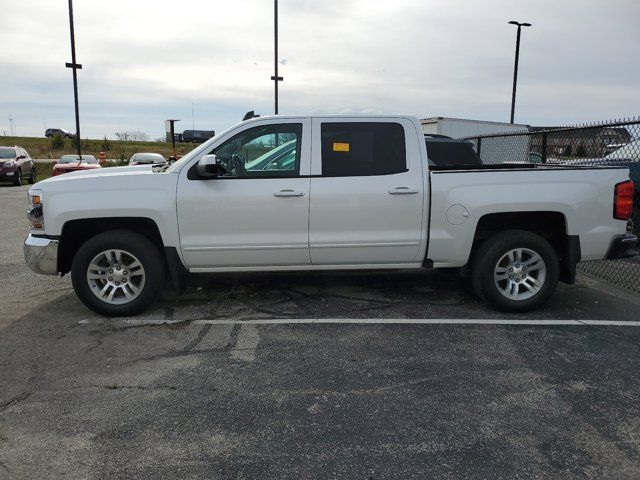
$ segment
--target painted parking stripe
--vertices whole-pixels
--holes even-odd
[[[361,319],[357,318],[347,319],[296,319],[285,318],[281,319],[272,319],[228,320],[221,319],[213,320],[196,320],[192,323],[203,324],[247,324],[251,325],[310,324],[404,324],[411,325],[415,324],[436,325],[508,325],[543,326],[640,326],[640,321],[589,320],[534,320],[512,319],[393,319],[377,318]]]
[[[609,326],[640,327],[640,321],[598,320],[545,319],[419,319],[361,318],[286,318],[252,319],[241,320],[235,319],[221,319],[169,320],[149,318],[136,319],[136,318],[120,320],[127,325],[155,325],[185,323],[200,325],[234,325],[238,324],[253,325],[285,325],[324,324],[397,325],[501,325],[524,326]],[[103,323],[105,320],[81,320],[79,324],[88,324]]]

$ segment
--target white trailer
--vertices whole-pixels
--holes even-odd
[[[432,135],[443,135],[453,138],[460,139],[464,138],[472,141],[477,148],[476,137],[481,136],[507,133],[527,132],[531,130],[530,125],[465,119],[445,117],[432,117],[420,120],[423,132]],[[530,138],[527,134],[522,136],[490,138],[482,140],[480,155],[484,163],[527,162],[530,148]]]

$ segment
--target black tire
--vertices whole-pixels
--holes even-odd
[[[559,261],[558,256],[552,246],[542,237],[531,232],[520,230],[508,230],[496,234],[485,240],[478,249],[472,261],[471,272],[471,279],[473,288],[477,295],[494,308],[502,311],[515,312],[523,312],[532,310],[540,306],[547,301],[554,291],[557,285],[559,274]],[[528,249],[538,254],[544,262],[545,276],[539,289],[533,296],[523,299],[516,299],[508,298],[502,293],[494,278],[494,270],[502,258],[509,252],[516,249]],[[515,275],[518,282],[522,281],[522,284],[514,285],[515,291],[530,294],[530,289],[524,286],[525,280],[521,280]],[[499,285],[506,286],[508,281],[506,277]]]
[[[165,262],[160,250],[147,238],[130,230],[112,230],[97,235],[93,237],[80,247],[73,260],[71,272],[73,287],[80,300],[89,308],[95,312],[110,317],[135,315],[146,309],[157,297],[165,283]],[[129,253],[136,257],[142,265],[145,273],[145,281],[138,296],[129,302],[121,304],[112,304],[98,298],[92,291],[87,278],[87,273],[90,262],[100,253],[110,249],[118,249]]]
[[[16,172],[16,177],[15,175],[13,184],[16,186],[22,186],[23,182],[22,181],[22,172],[19,168]]]
[[[36,171],[35,164],[32,168],[31,176],[29,177],[28,182],[29,184],[33,184],[36,183]]]

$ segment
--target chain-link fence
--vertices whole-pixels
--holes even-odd
[[[528,131],[504,134],[499,134],[468,138],[474,145],[476,152],[485,164],[504,163],[517,163],[624,166],[630,169],[630,177],[635,185],[633,202],[632,225],[633,232],[640,237],[640,120],[634,120],[613,122],[575,127],[533,127]],[[636,293],[640,295],[640,257],[629,259],[579,263],[578,270],[597,277]]]

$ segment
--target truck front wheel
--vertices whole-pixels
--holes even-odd
[[[74,290],[82,302],[93,311],[106,316],[130,316],[141,312],[155,300],[164,283],[164,260],[158,248],[147,238],[137,233],[127,230],[112,230],[94,236],[80,247],[73,260],[71,272]]]
[[[477,251],[472,262],[471,275],[472,284],[476,294],[497,310],[517,312],[528,311],[538,307],[548,300],[556,287],[559,275],[559,259],[553,248],[544,238],[531,232],[520,230],[511,230],[498,233],[485,240]]]

